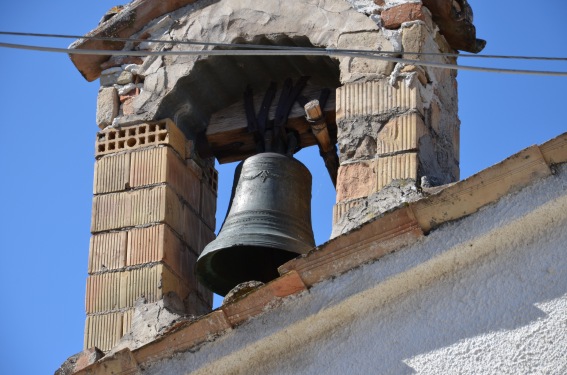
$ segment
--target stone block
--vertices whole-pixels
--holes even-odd
[[[101,72],[100,79],[100,86],[105,87],[110,87],[116,84],[119,77],[123,70],[119,67],[112,67]]]
[[[126,266],[127,232],[123,231],[124,232],[115,232],[98,234],[91,237],[90,244],[88,268],[89,274],[122,268]]]
[[[407,153],[390,156],[382,157],[379,158],[374,161],[375,165],[374,167],[376,179],[375,184],[377,191],[396,180],[411,180],[416,181],[418,176],[418,157],[416,152],[410,152],[412,153]]]
[[[344,165],[339,167],[337,182],[337,202],[354,199],[367,196],[376,191],[377,172],[373,161],[367,161]]]
[[[374,59],[350,57],[344,57],[340,59],[341,71],[341,82],[349,82],[364,76],[372,75],[377,76],[389,76],[393,70],[394,66],[393,62],[380,59]],[[338,48],[347,49],[376,50],[379,44],[379,49],[387,51],[395,51],[394,45],[382,34],[376,31],[349,33],[340,35],[338,43]]]
[[[185,136],[169,118],[164,120],[119,128],[110,128],[97,133],[95,152],[96,157],[128,150],[160,145],[167,145],[175,150],[180,155],[181,159],[185,160],[186,142]]]
[[[84,349],[89,348],[96,347],[105,352],[106,352],[113,348],[122,336],[122,312],[114,312],[112,313],[87,316],[85,325],[84,344]]]
[[[116,79],[116,84],[121,85],[125,85],[134,81],[134,75],[129,71],[123,70],[125,71],[120,72],[120,73]]]
[[[337,102],[336,119],[338,121],[359,116],[377,116],[404,112],[412,110],[416,111],[423,115],[423,106],[419,92],[416,85],[408,85],[401,81],[397,81],[396,85],[392,86],[387,80],[378,80],[380,81],[346,84],[341,87],[337,88],[336,94]]]
[[[95,162],[94,173],[93,194],[98,194],[114,192],[126,190],[130,185],[130,154],[126,153],[121,154],[104,156]]]
[[[402,45],[404,54],[403,57],[404,59],[415,60],[425,60],[425,56],[414,54],[408,52],[424,52],[424,46],[426,38],[429,33],[425,24],[426,23],[414,23],[407,27],[402,27]]]
[[[120,104],[118,94],[116,89],[112,87],[108,87],[104,88],[101,88],[98,94],[97,100],[96,121],[99,128],[103,129],[112,124],[113,119],[118,115]]]
[[[68,358],[61,366],[58,370],[56,370],[54,375],[72,375],[90,365],[93,364],[104,356],[104,353],[96,347],[91,347],[80,352]]]
[[[118,56],[116,55],[111,57],[111,58],[100,65],[100,69],[105,70],[115,67],[121,67],[122,65],[133,64],[142,64],[144,60],[140,57],[134,56]]]
[[[420,83],[424,86],[428,84],[429,80],[426,72],[422,67],[414,65],[406,65],[401,69],[401,73],[407,73],[405,74],[411,73],[415,74]]]
[[[422,4],[418,3],[405,3],[390,8],[383,11],[381,15],[384,27],[388,29],[397,29],[405,22],[417,21],[418,20],[425,21],[425,17],[422,8]]]
[[[379,132],[377,136],[376,147],[376,154],[381,155],[401,152],[406,151],[416,151],[419,146],[419,142],[420,138],[428,133],[423,120],[417,113],[411,113],[409,114],[395,117],[388,121]]]

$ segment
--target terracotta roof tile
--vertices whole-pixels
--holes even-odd
[[[172,0],[166,1],[144,0],[135,0],[128,4],[117,14],[88,33],[86,36],[128,38],[148,24],[151,20],[189,4],[193,3],[198,0]],[[71,60],[86,80],[92,81],[98,78],[102,70],[100,65],[108,60],[110,56],[98,55],[78,55],[70,54]],[[111,42],[103,40],[87,39],[79,39],[69,47],[75,49],[100,50],[119,50],[123,48],[125,44],[124,42]]]
[[[355,230],[330,241],[306,255],[296,258],[279,267],[280,274],[294,270],[299,273],[306,285],[310,286],[327,278],[336,276],[362,264],[375,260],[387,254],[417,241],[423,234],[411,210],[407,207],[402,207],[360,227]]]
[[[422,229],[427,232],[445,222],[458,219],[475,212],[481,207],[493,202],[505,195],[518,190],[526,186],[534,180],[551,175],[551,171],[547,164],[538,146],[532,146],[487,169],[480,172],[445,189],[439,193],[412,203],[410,205]]]

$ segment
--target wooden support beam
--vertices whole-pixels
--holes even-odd
[[[328,125],[318,100],[313,100],[305,104],[304,108],[311,130],[315,137],[319,148],[320,154],[324,161],[330,177],[335,187],[336,185],[339,163],[337,152],[335,144],[336,140],[331,142],[331,137],[329,133]]]
[[[243,100],[242,100],[212,115],[206,134],[206,140],[208,144],[208,148],[221,164],[242,160],[256,152],[256,147],[254,136],[248,132],[247,120]],[[292,108],[285,127],[296,131],[300,136],[300,147],[308,147],[317,144],[317,140],[311,130],[310,122],[306,118],[304,108],[296,102]],[[322,112],[328,127],[336,129],[335,114],[335,100],[334,89],[329,97],[327,107],[331,110]],[[306,97],[315,97],[320,93],[320,88],[308,86],[302,91]],[[269,118],[274,118],[277,105],[277,99],[270,108]],[[262,103],[263,93],[253,96],[255,105]]]

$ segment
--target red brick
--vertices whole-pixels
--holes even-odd
[[[181,234],[185,231],[184,222],[184,207],[178,195],[168,185],[161,185],[151,188],[143,189],[125,192],[108,194],[95,196],[93,200],[93,215],[91,227],[91,233],[155,223],[166,223],[172,227],[176,232]]]
[[[384,27],[390,29],[398,29],[402,23],[407,22],[419,20],[426,21],[422,11],[422,5],[415,3],[406,3],[384,10],[381,14],[382,19]]]
[[[130,226],[131,218],[131,195],[126,192],[94,196],[93,200],[91,232],[95,233],[108,230],[122,228]]]
[[[131,266],[155,262],[162,262],[166,264],[180,277],[189,281],[192,277],[192,272],[190,265],[196,263],[196,255],[191,252],[177,235],[165,224],[161,224],[144,228],[140,228],[129,231],[128,240],[126,265]]]
[[[155,302],[163,298],[164,295],[170,292],[176,293],[182,300],[186,298],[190,291],[187,281],[180,278],[165,266],[161,264],[158,264],[153,266],[136,269],[122,273],[121,283],[120,304],[120,308],[130,308],[134,306],[135,301],[142,297],[148,302]]]
[[[126,153],[123,154],[111,155],[101,158],[96,161],[93,188],[93,194],[98,194],[122,191],[127,189],[129,185],[130,155]]]
[[[122,336],[122,321],[123,317],[121,311],[112,313],[97,315],[91,315],[87,316],[85,325],[84,348],[96,347],[105,352],[113,348],[118,341]]]
[[[201,187],[201,201],[199,213],[203,220],[206,225],[210,228],[214,230],[216,223],[216,208],[217,196],[215,192],[210,188],[206,180],[203,180]]]
[[[98,312],[105,312],[116,310],[120,308],[121,280],[121,272],[113,272],[109,273],[92,275],[87,278],[86,289],[86,311],[88,314]]]
[[[186,149],[186,140],[183,134],[170,119],[161,120],[161,121],[117,128],[110,128],[97,133],[95,152],[96,157],[109,154],[151,146],[166,145],[173,148],[180,156],[184,161]]]
[[[126,263],[127,232],[114,232],[95,235],[91,236],[88,269],[89,274],[109,270],[119,269],[125,267]]]
[[[170,147],[157,147],[154,148],[136,151],[131,153],[130,185],[134,188],[166,183],[169,185],[193,207],[198,208],[200,185],[200,180],[178,155]]]

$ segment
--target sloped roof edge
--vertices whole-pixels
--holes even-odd
[[[555,173],[557,166],[567,162],[567,132],[539,146],[533,146],[521,151],[499,163],[472,176],[449,186],[438,193],[393,210],[354,230],[327,242],[307,254],[294,259],[280,267],[280,277],[248,294],[242,298],[219,308],[195,321],[185,323],[162,337],[133,351],[126,349],[104,358],[76,373],[83,375],[98,375],[115,373],[128,374],[137,373],[140,365],[148,364],[197,347],[202,343],[213,340],[253,317],[274,309],[282,298],[306,292],[317,283],[330,279],[419,242],[428,233],[443,224],[461,219],[474,213],[486,206],[498,202],[504,197],[521,190]],[[517,217],[515,222],[506,223],[485,235],[489,243],[495,231],[508,232],[520,224]],[[545,202],[545,207],[560,212],[566,211],[563,206],[559,207],[554,202]],[[522,214],[521,220],[540,220],[541,213],[529,214]],[[467,256],[478,257],[480,253],[476,250]],[[375,286],[392,289],[384,284]]]
[[[140,30],[152,20],[165,14],[176,10],[184,6],[194,3],[199,0],[173,0],[165,1],[143,0],[135,0],[128,4],[116,15],[105,22],[101,23],[94,29],[85,35],[88,37],[105,37],[128,38]],[[111,56],[99,55],[86,55],[70,54],[71,61],[87,81],[93,81],[99,77],[102,70],[100,66],[102,63],[108,60]],[[69,49],[99,50],[121,50],[125,44],[124,42],[114,42],[102,40],[90,39],[79,39],[70,45]]]
[[[161,16],[198,1],[199,0],[171,0],[167,1],[147,0],[134,0],[113,17],[102,23],[84,36],[89,37],[103,37],[128,38],[139,31],[151,21]],[[476,38],[476,29],[472,22],[472,11],[466,0],[459,0],[463,8],[461,12],[454,11],[454,0],[423,0],[423,5],[430,9],[434,21],[453,49],[477,53],[483,49],[487,42]],[[111,57],[107,55],[95,55],[69,54],[72,62],[87,81],[93,81],[99,77],[102,71],[101,65]],[[126,46],[124,42],[111,41],[83,38],[76,41],[70,45],[69,49],[96,50],[121,50]]]

